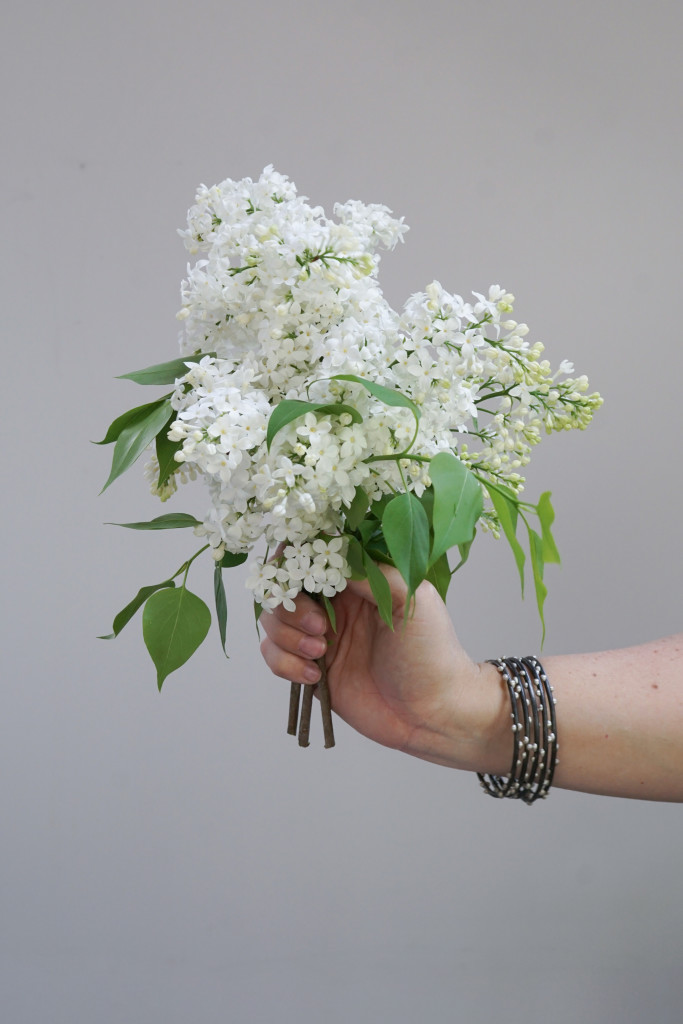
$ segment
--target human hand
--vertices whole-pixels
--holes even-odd
[[[483,771],[505,771],[509,765],[509,748],[501,758],[496,749],[501,728],[509,728],[509,714],[495,667],[475,664],[459,643],[443,601],[429,582],[419,586],[411,614],[405,619],[406,586],[397,570],[382,566],[392,592],[394,631],[382,621],[368,581],[349,581],[345,590],[335,597],[336,633],[332,630],[321,606],[305,593],[299,595],[294,613],[280,607],[260,619],[266,634],[261,646],[265,661],[276,675],[312,686],[321,676],[315,660],[325,654],[333,710],[357,731],[379,743],[437,763]]]

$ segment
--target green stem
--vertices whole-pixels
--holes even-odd
[[[190,566],[195,559],[202,553],[210,547],[208,543],[201,548],[189,559],[180,566],[180,568],[169,578],[174,579],[182,573],[184,573],[183,586],[185,585]]]
[[[408,491],[408,487],[403,470],[402,466],[397,462],[397,466],[403,485],[404,491],[406,492]]]
[[[504,389],[497,392],[490,392],[483,395],[481,399],[475,400],[475,404],[479,405],[480,401],[487,401],[492,398],[502,397],[509,396],[509,389]]]
[[[416,455],[418,454],[410,454],[410,448],[400,453],[394,455],[378,456],[371,456],[364,460],[366,464],[369,464],[382,461],[399,461],[405,458],[407,458],[412,461],[427,463],[431,461],[431,457]]]

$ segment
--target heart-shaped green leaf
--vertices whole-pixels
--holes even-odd
[[[152,595],[147,601],[143,610],[143,638],[157,670],[157,683],[160,690],[167,676],[185,663],[205,639],[211,623],[211,614],[205,603],[183,586],[172,590],[162,590]]]

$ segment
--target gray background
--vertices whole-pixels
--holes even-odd
[[[296,1022],[678,1022],[683,994],[680,808],[560,792],[535,809],[485,799],[475,780],[374,746],[339,724],[337,749],[323,752],[318,729],[308,752],[284,735],[287,687],[262,665],[241,573],[230,588],[230,662],[223,660],[216,634],[158,693],[136,620],[114,644],[95,640],[139,586],[165,578],[195,546],[185,534],[142,535],[101,525],[160,514],[137,468],[98,498],[111,451],[88,445],[120,411],[152,396],[113,376],[176,355],[178,291],[187,258],[176,234],[199,183],[256,174],[270,161],[325,207],[350,197],[386,203],[412,226],[405,245],[384,259],[382,285],[395,306],[435,277],[462,294],[498,282],[517,294],[516,312],[555,363],[569,357],[606,399],[588,434],[555,437],[539,450],[529,477],[529,496],[553,490],[563,568],[549,571],[548,654],[626,645],[680,630],[681,236],[681,6],[675,2],[429,2],[272,2],[38,2],[7,5],[3,35],[3,366],[3,698],[0,719],[1,816],[0,985],[3,1021],[13,1024]],[[476,657],[539,649],[534,601],[520,602],[512,557],[492,541],[483,539],[453,589],[451,610],[464,643]],[[209,599],[210,565],[197,563],[191,585]],[[188,492],[173,507],[199,512],[202,495]]]

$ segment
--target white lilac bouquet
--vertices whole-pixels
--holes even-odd
[[[244,562],[259,543],[263,549],[250,563],[247,582],[259,614],[283,605],[289,610],[302,589],[323,602],[334,626],[333,599],[351,578],[368,578],[383,620],[392,627],[390,588],[377,563],[395,565],[407,583],[409,607],[418,585],[429,579],[444,599],[453,574],[466,560],[477,529],[505,537],[512,549],[523,587],[527,547],[541,622],[545,597],[544,564],[560,560],[551,532],[554,515],[548,492],[534,505],[522,499],[525,466],[543,433],[586,427],[602,400],[566,361],[553,373],[539,342],[529,344],[527,326],[512,319],[513,296],[496,285],[467,301],[434,282],[409,298],[400,314],[387,303],[378,284],[379,248],[392,249],[408,229],[384,206],[353,201],[335,205],[333,220],[296,193],[294,184],[268,166],[256,182],[248,178],[200,188],[181,237],[195,261],[182,285],[180,358],[123,376],[139,384],[170,384],[172,391],[115,419],[101,444],[114,443],[113,464],[105,488],[145,451],[150,456],[146,471],[153,493],[166,502],[184,482],[202,478],[209,502],[203,520],[177,511],[143,523],[119,524],[138,529],[192,528],[214,560],[216,613],[224,651],[226,639],[226,600],[221,571]],[[143,605],[143,637],[157,670],[158,686],[193,654],[208,632],[211,615],[205,603],[187,588],[188,571],[199,550],[165,581],[142,589],[114,619],[114,637]]]

